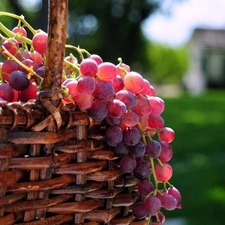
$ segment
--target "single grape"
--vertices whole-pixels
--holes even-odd
[[[150,140],[152,141],[148,141],[146,147],[146,153],[149,157],[154,158],[160,157],[158,156],[161,154],[162,148],[159,142],[155,140]]]
[[[123,122],[126,126],[131,127],[133,127],[137,125],[139,121],[139,116],[135,113],[131,111],[127,112],[123,115]]]
[[[70,78],[70,79],[63,81],[62,86],[66,87],[68,91],[68,93],[71,97],[74,101],[74,99],[78,94],[77,84],[77,80],[74,78]],[[69,102],[71,101],[67,98],[66,94],[63,98],[65,102]]]
[[[136,158],[139,157],[145,156],[144,155],[146,151],[146,148],[143,142],[139,141],[136,145],[130,147],[130,153],[133,154]]]
[[[37,33],[33,36],[32,40],[32,44],[34,48],[34,50],[40,53],[40,54],[44,54],[46,53],[47,45],[48,36],[47,33],[46,33],[42,31]]]
[[[19,70],[15,70],[17,71],[14,71],[10,74],[9,79],[8,81],[12,88],[18,91],[21,91],[27,89],[30,84],[30,82],[25,73]]]
[[[152,182],[147,180],[142,180],[138,185],[138,190],[139,194],[143,197],[147,196],[149,194],[154,191],[154,186]]]
[[[127,73],[130,72],[130,66],[124,63],[120,63],[122,64],[119,64],[117,72],[118,75],[122,77],[120,78],[124,78]]]
[[[73,98],[76,103],[80,109],[80,110],[85,111],[91,107],[93,102],[94,98],[92,95],[88,94],[86,94],[78,92],[78,94],[74,97]]]
[[[99,100],[108,101],[109,101],[113,100],[114,96],[114,89],[111,82],[106,81],[102,80],[98,80],[97,82],[96,80],[96,87],[93,93],[92,93],[95,98]]]
[[[108,103],[108,115],[111,115],[115,117],[123,117],[123,116],[125,113],[127,109],[125,104],[121,101],[117,99],[114,99]]]
[[[166,127],[162,129],[161,129],[159,133],[158,132],[160,140],[165,141],[169,143],[170,143],[174,140],[175,136],[175,133],[172,128]]]
[[[161,129],[165,127],[165,123],[163,118],[160,116],[158,116],[154,117],[150,115],[149,117],[148,124],[149,122],[149,127],[154,128]]]
[[[98,67],[97,77],[102,80],[109,81],[110,81],[116,77],[117,73],[117,67],[113,64],[109,62],[105,62],[101,63]]]
[[[138,159],[137,162],[137,164],[134,170],[134,174],[137,178],[142,180],[147,179],[148,179],[148,178],[150,175],[151,174],[150,169],[150,163],[147,161],[143,159]]]
[[[151,196],[147,197],[144,201],[144,207],[146,208],[147,212],[150,216],[154,216],[158,214],[160,211],[161,207],[161,203],[160,200],[156,197],[154,196]]]
[[[124,88],[124,85],[123,80],[118,74],[116,77],[112,79],[112,83],[114,90],[115,94],[116,93]]]
[[[123,139],[124,143],[128,145],[129,146],[133,146],[137,144],[140,140],[141,137],[139,131],[136,127],[129,127],[123,131]]]
[[[152,108],[150,103],[146,97],[141,95],[137,95],[136,98],[137,102],[136,106],[131,110],[134,112],[140,117],[145,117],[149,116],[149,115],[151,112]]]
[[[161,161],[162,162],[164,163],[169,162],[173,155],[173,151],[171,145],[168,143],[164,141],[160,141],[159,143],[160,143],[162,151],[161,152],[159,156],[158,157]]]
[[[149,95],[150,91],[150,82],[148,80],[144,79],[144,87],[142,91],[141,90],[140,94],[145,95]]]
[[[150,115],[154,117],[160,116],[163,111],[163,109],[160,102],[158,98],[154,96],[149,96],[148,99],[150,103],[152,108],[151,113]]]
[[[8,82],[9,78],[9,76],[12,72],[20,69],[20,66],[13,60],[10,59],[6,60],[2,65],[2,69],[1,67],[2,72],[2,76],[4,80]]]
[[[39,66],[41,66],[42,61],[43,63],[43,58],[41,54],[40,53],[36,51],[31,51],[33,52],[30,52],[31,59]]]
[[[27,37],[27,33],[25,29],[26,28],[20,27],[16,26],[18,27],[14,27],[12,30],[13,33],[18,34],[16,36],[16,40],[17,40],[20,45],[22,42],[19,38],[18,40],[18,37]]]
[[[167,163],[163,163],[162,166],[159,164],[158,163],[155,167],[155,173],[158,180],[158,181],[162,181],[163,182],[167,181],[172,177],[173,171],[171,166]]]
[[[115,96],[115,98],[120,100],[120,101],[124,102],[125,106],[126,104],[127,110],[133,109],[131,108],[135,107],[136,103],[136,98],[134,94],[129,91],[125,90],[121,90],[117,92]]]
[[[147,215],[147,211],[144,206],[144,202],[140,202],[142,201],[138,202],[137,202],[133,205],[132,210],[133,214],[136,218],[141,219],[145,218]]]
[[[140,94],[144,87],[144,80],[143,78],[139,73],[131,71],[132,72],[127,73],[124,78],[124,85],[125,89],[135,94]]]
[[[98,70],[98,65],[95,60],[88,58],[86,59],[85,59],[81,62],[80,67],[80,71],[83,76],[88,76],[92,77],[96,75]]]
[[[0,84],[0,98],[1,98],[6,101],[8,102],[12,102],[14,98],[14,91],[12,87],[8,84],[7,83],[4,83]]]
[[[124,155],[120,160],[120,164],[119,162],[121,170],[126,173],[129,173],[133,172],[133,171],[136,166],[136,162],[135,157],[130,154],[126,154],[128,155]]]
[[[98,55],[97,54],[93,54],[89,56],[89,58],[95,60],[95,61],[99,66],[102,62],[103,64],[103,62],[102,58]]]
[[[79,92],[85,94],[92,94],[94,91],[96,87],[96,83],[95,82],[91,77],[87,76],[84,76],[80,78],[77,83],[77,87]]]
[[[22,91],[20,91],[19,98],[22,102],[25,102],[32,99],[36,99],[37,97],[37,86],[32,83],[31,81],[30,83],[27,89],[26,89]]]
[[[107,128],[105,132],[105,139],[106,143],[110,146],[115,146],[117,145],[122,141],[123,137],[123,133],[120,127],[116,126],[111,126]]]
[[[65,57],[64,60],[69,62],[74,65],[76,65],[78,62],[77,58],[75,57],[71,54],[70,55]],[[72,71],[72,66],[67,66],[65,62],[64,61],[63,67],[66,71],[66,73],[72,72],[73,70]]]
[[[177,202],[176,197],[175,199],[172,195],[168,194],[165,194],[162,198],[161,202],[162,206],[163,207],[167,210],[171,210],[170,211],[175,209],[177,205]]]
[[[155,89],[151,84],[150,86],[150,90],[148,95],[151,96],[155,96]]]
[[[177,208],[181,209],[182,208],[181,199],[181,194],[179,190],[173,186],[169,188],[168,189],[168,194],[172,195],[175,199],[176,197],[177,203]]]
[[[31,54],[31,52],[29,52],[23,49],[19,49],[16,54],[15,56],[19,61],[23,61],[25,59],[32,59]]]
[[[10,39],[5,40],[2,45],[4,47],[5,47],[6,50],[13,55],[17,55],[16,54],[19,48],[19,45],[17,40],[13,38],[8,38]],[[4,49],[2,52],[2,56],[3,55],[7,57],[9,56],[4,52]]]
[[[33,60],[29,59],[24,59],[22,62],[26,67],[31,68],[32,68],[35,73],[38,68],[38,66]],[[30,72],[28,71],[22,67],[21,66],[20,70],[27,74]]]
[[[106,118],[107,114],[108,114],[107,103],[108,102],[98,100],[94,100],[91,107],[88,109],[88,113],[91,118],[97,121],[101,121]]]
[[[122,140],[121,142],[117,144],[114,148],[114,151],[116,155],[120,157],[124,155],[127,155],[129,152],[129,148]]]

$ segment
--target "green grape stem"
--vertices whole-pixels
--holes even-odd
[[[87,51],[88,50],[82,49],[78,46],[79,47],[77,47],[70,45],[65,45],[66,48],[75,50],[76,51],[77,51],[82,61],[84,58],[83,53],[84,53],[88,56],[92,55]]]
[[[33,28],[26,20],[25,20],[23,15],[19,16],[15,14],[6,12],[0,12],[0,16],[7,16],[18,20],[22,22],[24,27],[27,27],[33,34],[33,35],[37,33],[39,31],[34,29]]]

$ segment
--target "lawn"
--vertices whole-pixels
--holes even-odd
[[[224,211],[225,213],[225,91],[210,91],[202,96],[196,97],[184,96],[180,98],[163,98],[165,102],[166,106],[165,110],[162,115],[167,126],[173,128],[176,133],[176,137],[172,144],[174,155],[171,164],[174,169],[174,175],[171,180],[172,184],[180,190],[183,196],[183,209],[164,213],[170,217],[185,217],[188,221],[188,225],[197,225],[201,224],[208,225],[214,224],[219,225],[224,225],[225,221]]]

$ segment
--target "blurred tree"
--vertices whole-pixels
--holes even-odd
[[[188,66],[188,56],[186,47],[174,48],[160,44],[151,42],[149,42],[148,55],[149,63],[149,67],[148,71],[151,76],[150,78],[151,82],[160,84],[161,83],[165,84],[166,83],[172,83],[181,84],[183,75],[184,75],[187,70]]]

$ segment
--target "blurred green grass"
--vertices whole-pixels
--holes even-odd
[[[165,125],[174,129],[176,135],[175,140],[171,144],[174,151],[174,155],[170,163],[174,170],[174,174],[170,182],[181,191],[183,199],[183,209],[164,213],[169,217],[184,217],[187,221],[189,225],[197,225],[201,224],[208,225],[214,224],[219,225],[225,225],[225,218],[224,214],[225,210],[225,91],[210,91],[199,97],[184,96],[177,98],[163,98],[166,106],[162,116],[165,121]]]

